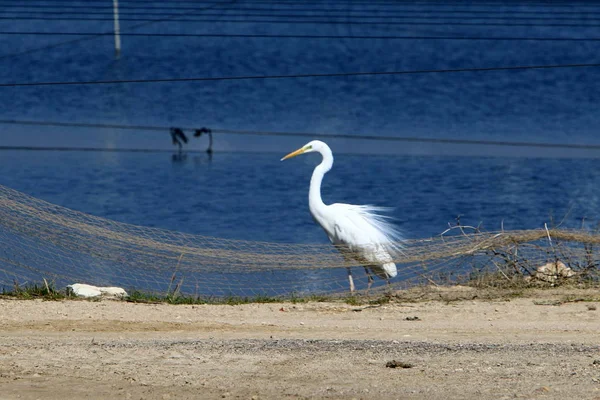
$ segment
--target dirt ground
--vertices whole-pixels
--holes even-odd
[[[137,304],[120,301],[51,301],[0,299],[0,399],[224,399],[274,399],[295,398],[360,399],[600,399],[600,305],[597,291],[566,292],[545,290],[525,297],[488,300],[429,300],[414,302],[396,301],[378,306],[353,306],[342,302],[293,304],[197,305]],[[390,368],[385,365],[394,360],[411,368]]]

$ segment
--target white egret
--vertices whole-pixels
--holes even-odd
[[[377,213],[386,210],[386,208],[363,205],[355,205],[339,203],[327,205],[322,201],[321,192],[321,185],[324,175],[331,170],[333,163],[333,153],[327,144],[321,141],[316,140],[308,143],[301,148],[283,157],[281,161],[306,153],[317,152],[322,155],[322,162],[314,169],[310,183],[309,196],[309,209],[314,221],[323,228],[330,240],[341,253],[347,262],[354,260],[363,265],[368,277],[368,290],[372,286],[373,278],[370,272],[387,281],[397,275],[397,269],[392,255],[400,251],[399,241],[400,235],[397,229],[387,221],[387,217]],[[347,267],[351,293],[355,290],[351,269]]]

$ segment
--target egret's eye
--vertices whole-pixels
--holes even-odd
[[[305,150],[312,150],[312,145],[309,145],[305,147]]]

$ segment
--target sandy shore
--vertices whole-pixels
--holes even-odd
[[[353,306],[342,303],[215,305],[190,306],[158,304],[136,304],[117,301],[36,301],[0,299],[0,399],[57,399],[76,398],[99,399],[200,399],[223,398],[260,399],[302,398],[357,399],[600,399],[600,304],[592,301],[560,302],[566,298],[564,292],[546,291],[532,297],[496,300],[426,301],[411,303],[395,302],[378,306]],[[598,298],[598,292],[582,291],[568,295],[585,299]],[[412,368],[388,368],[385,363],[393,360],[410,364]]]

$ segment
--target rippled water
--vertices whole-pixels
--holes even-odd
[[[342,39],[167,37],[124,36],[122,57],[115,60],[112,36],[102,36],[63,45],[55,44],[85,38],[76,36],[0,35],[0,56],[8,61],[0,64],[0,82],[39,82],[211,77],[417,70],[598,63],[598,41],[356,39],[352,36],[387,36],[592,38],[600,36],[600,26],[589,16],[600,10],[597,2],[571,6],[514,1],[485,3],[464,2],[372,5],[325,1],[303,4],[258,5],[241,1],[228,11],[224,5],[214,10],[210,22],[157,22],[135,29],[136,21],[122,21],[122,32],[141,33],[311,35],[346,36]],[[1,120],[8,118],[92,123],[200,127],[269,131],[309,132],[496,140],[517,140],[598,144],[600,68],[563,68],[538,70],[293,79],[65,86],[0,87]],[[131,147],[168,149],[172,146],[167,132],[76,129],[3,125],[0,145]],[[337,141],[336,151],[377,153],[386,152],[408,154],[530,155],[531,149],[475,148],[417,143],[399,144]],[[13,20],[10,16],[61,17],[39,7],[28,14],[15,14],[7,7],[1,11],[0,30],[50,32],[112,32],[109,8],[107,21]],[[284,151],[302,145],[287,138],[220,135],[214,139],[216,150]],[[335,21],[369,21],[373,24],[321,24],[292,23],[302,18],[271,17],[267,18],[227,17],[231,14],[257,14],[243,9],[255,7],[265,8],[262,14],[301,14],[304,20],[323,20],[324,12],[296,11],[302,9],[337,10]],[[122,17],[148,18],[150,4],[131,3],[139,10],[123,9]],[[203,149],[207,143],[195,139],[186,147]],[[184,4],[153,3],[151,7],[180,7]],[[545,149],[536,155],[560,155],[564,152]],[[357,18],[366,12],[387,18]],[[71,1],[72,6],[86,7],[86,2]],[[29,51],[51,45],[47,50]],[[83,13],[80,17],[99,17]]]
[[[174,160],[171,154],[94,153],[5,151],[0,154],[0,183],[56,204],[95,215],[128,223],[225,238],[296,243],[327,243],[325,235],[313,222],[308,212],[307,195],[310,176],[320,156],[311,154],[280,162],[281,154],[216,153],[211,158],[204,154],[188,154],[185,160]],[[326,203],[341,202],[394,207],[393,216],[407,238],[422,238],[438,234],[459,217],[463,225],[480,225],[486,230],[513,229],[540,228],[545,223],[562,223],[564,227],[580,227],[583,219],[588,227],[600,220],[600,159],[463,158],[423,156],[376,156],[338,155],[331,172],[326,175],[323,185],[323,198]]]

